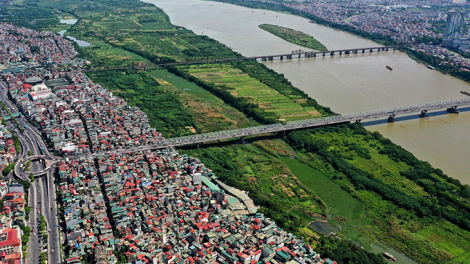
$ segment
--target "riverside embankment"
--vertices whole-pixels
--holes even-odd
[[[398,51],[391,51],[378,55],[376,53],[265,62],[267,66],[284,75],[297,87],[307,93],[321,104],[332,108],[335,112],[342,113],[357,112],[413,104],[460,98],[466,97],[459,91],[464,90],[470,91],[470,85],[453,77],[431,70],[409,58],[406,54]],[[279,25],[302,31],[315,37],[329,49],[335,49],[376,46],[374,42],[343,32],[315,24],[309,23],[307,19],[291,15],[263,10],[252,9],[221,3],[196,0],[177,0],[173,1],[147,0],[161,8],[168,14],[173,23],[191,29],[197,34],[204,34],[219,41],[246,56],[276,54],[305,48],[285,41],[259,28],[260,24],[266,23]],[[470,128],[470,112],[464,110],[458,115],[447,115],[442,112],[431,114],[430,119],[398,118],[399,122],[390,124],[378,122],[365,124],[369,130],[378,131],[396,143],[404,147],[421,159],[429,162],[434,166],[442,169],[445,173],[466,183],[470,183],[470,177],[467,172],[470,168],[470,164],[466,162],[466,155],[470,146],[470,140],[466,140],[467,132]],[[392,66],[393,71],[386,70],[386,65]]]

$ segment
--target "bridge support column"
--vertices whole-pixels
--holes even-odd
[[[379,48],[378,47],[377,52],[380,52],[381,50],[381,48]]]
[[[360,123],[361,121],[361,119],[358,119],[354,122],[356,123]]]
[[[342,55],[343,52],[341,51],[340,50],[339,55]]]
[[[358,50],[354,50],[354,53],[357,54],[358,52]]]
[[[273,61],[273,57],[268,57],[269,62],[270,61]]]
[[[430,115],[427,115],[427,110],[422,110],[420,115],[419,116],[420,118],[424,118]]]
[[[373,49],[370,49],[371,54],[373,51]]]
[[[280,136],[281,138],[286,136],[286,131],[285,130],[280,132]]]
[[[197,149],[201,148],[200,147],[200,143],[197,143],[196,146]]]
[[[395,122],[395,115],[390,115],[387,121],[390,122]]]
[[[345,51],[345,54],[350,54],[350,51]]]
[[[334,56],[334,52],[330,52],[330,56]]]
[[[384,49],[387,51],[390,49],[388,47]]]
[[[288,59],[292,59],[292,55],[288,55],[287,58]]]
[[[298,58],[301,58],[301,54],[300,55],[299,53]]]
[[[283,56],[280,56],[280,60],[283,60]]]
[[[313,53],[313,57],[316,57],[316,54],[318,53]]]
[[[262,57],[262,61],[266,61],[267,60],[266,57]]]
[[[325,56],[325,52],[323,52],[323,58]]]
[[[362,53],[365,53],[365,49],[364,50],[363,48]]]
[[[245,144],[245,137],[244,136],[240,138],[240,144]]]
[[[457,106],[452,106],[451,108],[447,108],[447,112],[452,113],[458,114],[459,113],[459,109],[458,111]]]

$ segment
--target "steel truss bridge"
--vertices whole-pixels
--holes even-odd
[[[324,51],[311,51],[295,50],[290,53],[273,55],[267,55],[247,57],[233,58],[210,60],[191,61],[170,63],[157,64],[149,65],[138,65],[130,67],[117,67],[83,70],[83,72],[112,71],[110,70],[127,70],[131,69],[142,70],[152,70],[161,68],[165,68],[171,66],[177,66],[197,64],[224,63],[225,62],[247,60],[252,60],[271,61],[275,59],[292,59],[296,57],[300,58],[304,57],[305,58],[321,56],[332,56],[336,55],[349,54],[368,53],[384,51],[395,50],[403,46],[396,45],[398,46],[385,46],[377,47],[357,48],[336,50]]]
[[[430,103],[405,106],[391,109],[385,109],[363,112],[355,114],[348,114],[293,121],[282,124],[281,123],[259,126],[200,134],[167,139],[158,142],[154,144],[132,148],[98,152],[99,153],[85,154],[85,156],[94,157],[104,154],[130,153],[132,152],[171,148],[179,146],[190,145],[198,145],[202,143],[237,138],[244,142],[245,137],[271,133],[283,133],[294,130],[354,122],[360,122],[364,120],[388,117],[388,122],[394,122],[396,115],[419,113],[419,117],[423,118],[428,116],[426,112],[434,110],[445,109],[450,113],[459,113],[457,107],[470,105],[470,98],[453,100]],[[72,156],[64,159],[78,159],[82,156]]]

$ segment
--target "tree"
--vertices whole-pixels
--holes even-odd
[[[28,150],[27,154],[28,156],[32,156],[33,154],[31,150]]]
[[[33,174],[31,172],[30,177],[30,178],[33,183],[35,179]]]

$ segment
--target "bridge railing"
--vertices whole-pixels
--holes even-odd
[[[208,142],[226,139],[243,137],[255,135],[285,131],[304,128],[314,127],[332,124],[337,124],[346,122],[377,118],[430,110],[442,109],[466,105],[470,105],[470,98],[452,100],[414,105],[363,112],[355,114],[348,114],[323,117],[294,121],[290,121],[283,125],[279,123],[275,124],[237,129],[206,133],[167,139],[153,143],[149,145],[128,149],[124,149],[109,151],[112,153],[130,152],[164,148]],[[104,154],[106,152],[100,152],[87,155],[94,157]],[[70,158],[75,159],[78,157],[71,157]]]

